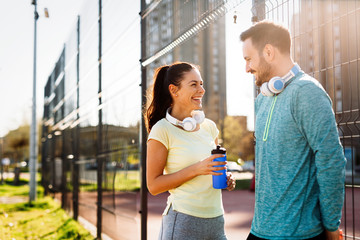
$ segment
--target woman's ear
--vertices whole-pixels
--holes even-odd
[[[170,84],[169,87],[169,91],[172,96],[177,96],[177,94],[176,94],[178,90],[178,87],[172,84]]]

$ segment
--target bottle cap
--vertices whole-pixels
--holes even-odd
[[[218,144],[215,150],[214,148],[211,152],[211,154],[226,154],[226,149],[222,147],[219,145]]]

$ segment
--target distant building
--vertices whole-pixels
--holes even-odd
[[[218,123],[225,117],[227,112],[226,105],[226,72],[225,49],[225,18],[222,17],[197,34],[180,45],[167,54],[156,60],[149,65],[147,70],[148,82],[147,86],[151,86],[154,72],[157,67],[177,61],[184,61],[193,63],[200,66],[200,70],[204,82],[204,86],[206,93],[203,99],[203,108],[207,117]],[[151,12],[147,18],[147,56],[151,56],[168,44],[175,38],[193,25],[195,19],[199,18],[199,14],[204,12],[204,9],[211,9],[223,1],[214,0],[208,1],[196,0],[190,1],[168,0],[164,0]]]

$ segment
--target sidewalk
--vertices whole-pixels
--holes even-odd
[[[134,193],[117,193],[114,208],[110,208],[113,199],[111,195],[103,194],[103,202],[104,206],[108,206],[109,211],[103,211],[103,224],[102,231],[112,239],[131,240],[140,239],[140,192]],[[253,213],[255,194],[247,190],[237,190],[230,192],[223,189],[223,201],[225,213],[225,230],[228,240],[246,239],[250,229]],[[148,195],[148,213],[147,226],[148,240],[157,240],[161,225],[161,219],[169,193],[163,193],[156,196]],[[94,228],[96,225],[96,193],[90,192],[80,194],[79,202],[79,215],[88,221]],[[55,198],[61,198],[58,193]],[[114,211],[114,215],[111,211]]]
[[[127,240],[140,239],[140,192],[117,192],[114,197],[112,192],[103,192],[103,202],[104,206],[103,217],[103,233],[110,237],[105,239],[116,239]],[[248,190],[237,190],[230,192],[223,189],[223,201],[225,212],[225,230],[228,240],[246,239],[250,229],[254,209],[255,193]],[[358,204],[360,197],[360,188],[356,187],[348,187],[346,190],[346,196],[341,227],[347,236],[360,236],[360,208]],[[148,219],[147,223],[148,235],[148,240],[157,240],[160,229],[162,213],[166,205],[168,193],[163,193],[156,196],[148,195]],[[79,196],[79,215],[87,221],[88,225],[96,230],[96,210],[97,192],[81,192]],[[0,199],[0,203],[7,203],[15,201],[28,201],[27,197],[11,198],[2,197]],[[243,179],[250,178],[251,174],[243,173],[234,175],[238,179]],[[71,193],[68,193],[67,199],[71,205]],[[60,200],[62,195],[58,193],[53,196]]]
[[[250,229],[253,214],[254,202],[255,198],[254,193],[247,190],[237,190],[230,192],[223,189],[223,201],[225,213],[225,230],[228,240],[237,239],[246,239]],[[103,230],[104,234],[108,234],[105,239],[119,239],[119,231],[123,233],[126,232],[128,239],[137,239],[133,237],[140,233],[140,229],[134,228],[136,225],[140,228],[140,215],[138,215],[140,199],[140,193],[133,194],[119,193],[122,196],[117,196],[116,200],[117,208],[116,212],[121,214],[114,216],[103,216]],[[148,195],[148,219],[147,223],[148,233],[148,240],[157,240],[160,229],[162,213],[166,205],[168,193],[163,193],[156,196]],[[81,218],[79,219],[82,224],[86,221],[86,225],[92,228],[86,227],[89,231],[92,229],[96,232],[96,210],[95,206],[89,208],[84,206],[93,205],[96,201],[96,192],[83,192],[80,196],[80,201],[83,205],[79,205]],[[11,199],[0,198],[1,203],[19,202],[26,201],[29,199],[21,198],[17,199],[12,197]],[[252,177],[252,173],[234,173],[236,179],[246,179]],[[109,200],[113,199],[108,197],[104,192],[103,201],[104,205]],[[60,195],[59,193],[54,197],[60,200]],[[107,215],[105,210],[103,214]],[[122,221],[116,221],[120,219]]]

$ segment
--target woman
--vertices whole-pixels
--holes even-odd
[[[151,194],[156,195],[163,192],[169,191],[170,195],[163,216],[159,239],[225,239],[223,209],[221,195],[221,190],[212,188],[212,175],[221,175],[221,173],[215,173],[214,170],[222,170],[226,168],[217,165],[225,165],[227,162],[212,162],[215,158],[224,156],[220,154],[211,155],[211,150],[216,148],[218,131],[214,122],[205,118],[201,111],[196,111],[202,109],[202,98],[205,92],[202,79],[199,71],[194,65],[184,62],[180,62],[158,68],[155,73],[152,100],[146,112],[146,121],[149,134],[147,145],[147,185]],[[230,173],[227,177],[227,190],[233,190],[236,182]]]

